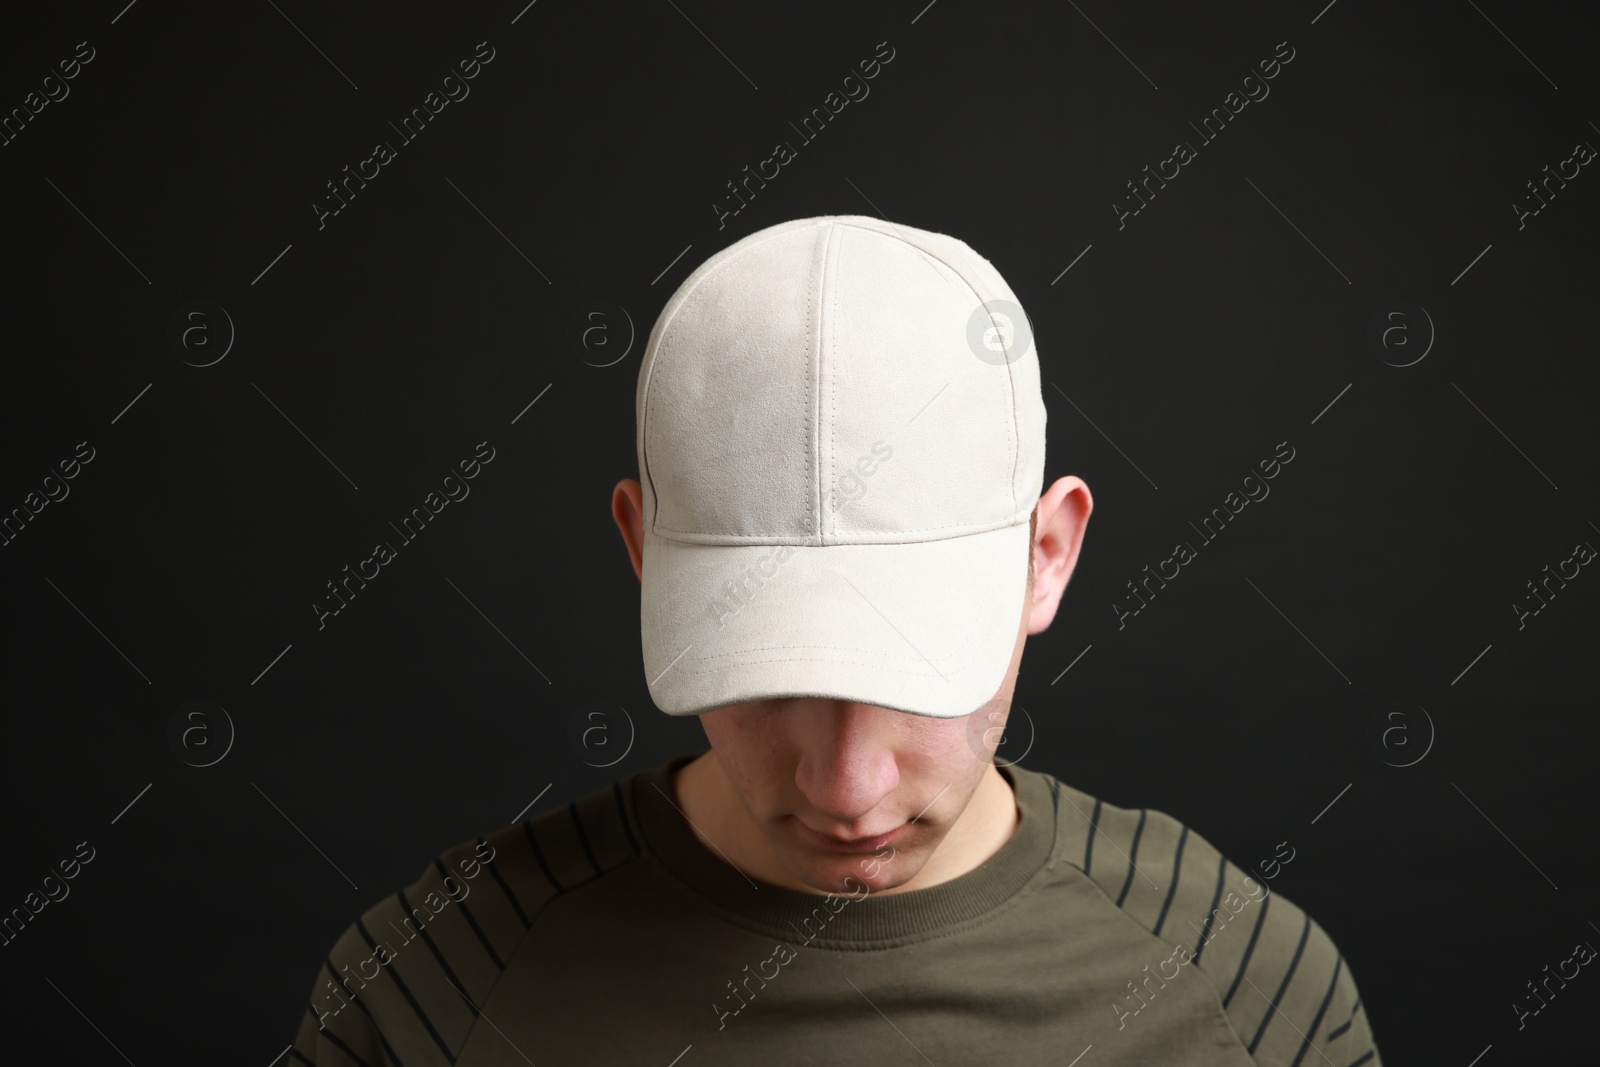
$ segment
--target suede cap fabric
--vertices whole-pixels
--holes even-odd
[[[1046,417],[1036,350],[1017,298],[992,264],[958,238],[862,216],[824,216],[781,223],[744,237],[702,263],[666,302],[644,352],[636,390],[637,448],[644,513],[641,630],[645,671],[653,701],[668,715],[691,715],[731,704],[781,697],[826,696],[936,717],[968,716],[995,696],[1011,659],[1026,592],[1030,515],[1043,487]]]

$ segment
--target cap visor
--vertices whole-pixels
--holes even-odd
[[[1026,521],[991,531],[925,542],[815,546],[724,546],[668,541],[647,530],[642,581],[642,646],[651,699],[668,715],[687,716],[730,705],[778,698],[817,697],[854,701],[932,717],[964,717],[994,698],[1009,666],[1021,621],[1028,566],[1029,525]]]

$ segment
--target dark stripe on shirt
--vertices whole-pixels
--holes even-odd
[[[1220,901],[1223,890],[1227,860],[1225,856],[1219,856],[1219,862],[1216,885],[1213,898],[1207,913],[1201,933],[1200,943],[1196,947],[1191,962],[1198,964],[1204,948],[1210,939],[1212,927]]]
[[[1375,1054],[1375,1049],[1369,1049],[1368,1052],[1352,1062],[1348,1067],[1359,1067],[1373,1058]]]
[[[1096,798],[1090,821],[1090,827],[1087,839],[1083,868],[1085,875],[1091,875],[1091,862],[1094,837],[1098,830],[1098,823],[1103,803],[1101,799]]]
[[[567,890],[557,881],[546,861],[534,835],[531,823],[524,819],[522,826],[528,841],[539,866],[547,879],[558,893],[563,893]]]
[[[1329,1033],[1327,1040],[1331,1042],[1336,1039],[1348,1030],[1353,1023],[1355,1016],[1360,1009],[1361,1004],[1359,997],[1352,1006],[1350,1016],[1345,1022]]]
[[[586,857],[597,877],[604,873],[597,861],[592,850],[588,837],[582,826],[575,800],[569,803],[567,807],[581,846]]]
[[[631,828],[630,821],[621,787],[620,782],[613,782],[613,793],[616,801],[621,823],[633,854],[637,857],[640,853],[640,848]]]
[[[1141,836],[1146,823],[1148,813],[1147,809],[1139,808],[1139,819],[1135,829],[1128,857],[1129,867],[1123,887],[1116,901],[1116,905],[1121,908],[1130,889],[1136,868],[1136,862]]]
[[[331,962],[331,953],[325,957],[325,965],[338,988],[342,988],[353,1002],[359,999],[357,994],[347,984],[349,979],[341,975]],[[366,980],[360,979],[358,974],[357,980],[362,982],[364,988]],[[343,1004],[343,1000],[335,992],[335,997]]]
[[[1152,932],[1155,936],[1159,936],[1166,917],[1177,890],[1182,869],[1182,859],[1187,838],[1189,834],[1189,827],[1184,825],[1177,843],[1172,867],[1173,871],[1171,884]]]
[[[498,954],[463,899],[459,904],[464,917],[473,930],[499,972],[503,972],[505,967]],[[436,864],[443,873],[443,868],[436,859]],[[479,845],[485,844],[482,838],[479,838]]]
[[[1240,963],[1238,970],[1228,992],[1223,1000],[1223,1007],[1226,1009],[1234,996],[1244,975],[1266,917],[1271,897],[1267,896],[1262,901],[1263,905],[1257,921]]]
[[[379,1028],[375,1018],[362,1000],[352,993],[352,1001],[367,1017],[373,1032],[377,1035],[386,1055],[386,1059],[395,1067],[403,1067],[403,1063],[387,1040],[385,1033]],[[329,970],[333,970],[330,957],[328,962]],[[338,974],[334,972],[336,979]]]
[[[1298,1067],[1307,1050],[1311,1047],[1312,1037],[1320,1026],[1329,1005],[1333,997],[1342,968],[1342,956],[1337,960],[1335,969],[1324,998],[1312,1023],[1308,1028],[1299,1052],[1291,1063],[1290,1067]]]
[[[521,906],[516,896],[497,867],[491,862],[485,864],[491,871],[496,881],[500,886],[517,915],[525,930],[530,926],[530,921]],[[495,958],[497,965],[503,967],[496,954]],[[436,859],[436,866],[440,866],[441,874],[445,871]],[[481,837],[479,843],[484,843]],[[494,955],[492,947],[490,954]],[[486,948],[489,942],[485,941]]]
[[[1296,969],[1309,935],[1310,918],[1308,913],[1304,919],[1302,933],[1291,961],[1274,997],[1269,1002],[1269,1008],[1247,1050],[1253,1055],[1276,1011],[1276,1006],[1282,999]]]
[[[392,953],[385,952],[391,958],[385,966],[392,980],[410,1005],[449,1062],[454,1064],[455,1056],[440,1035],[415,997],[401,978],[397,971]],[[377,944],[366,927],[362,918],[358,918],[355,924],[358,930],[376,955]]]
[[[464,990],[464,985],[450,966],[430,935],[423,926],[419,925],[418,931],[441,967],[447,980],[459,991]],[[402,889],[397,895],[403,908],[411,915],[412,911]],[[467,1002],[475,1017],[480,1013],[470,999]]]

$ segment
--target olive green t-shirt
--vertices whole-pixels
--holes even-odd
[[[1277,871],[1252,877],[1175,819],[1158,811],[1119,808],[1021,766],[1002,768],[1022,815],[1013,836],[981,867],[931,888],[883,895],[822,896],[753,881],[699,842],[677,807],[670,775],[696,755],[686,753],[604,790],[445,851],[412,884],[373,906],[343,932],[318,970],[290,1057],[323,1067],[506,1067],[786,1065],[839,1063],[1112,1067],[1163,1065],[1381,1066],[1351,970],[1324,929],[1267,884]]]

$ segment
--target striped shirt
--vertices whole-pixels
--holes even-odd
[[[618,1064],[689,1067],[759,1063],[776,1067],[870,1057],[872,1061],[1115,1067],[1152,1064],[1382,1067],[1351,970],[1321,925],[1170,815],[1106,804],[1036,770],[1001,768],[1022,814],[1013,836],[979,868],[931,888],[885,895],[823,896],[752,881],[699,842],[674,803],[671,774],[695,757],[687,753],[590,795],[445,851],[410,885],[373,905],[344,931],[318,968],[290,1059],[320,1067],[504,1067]]]

